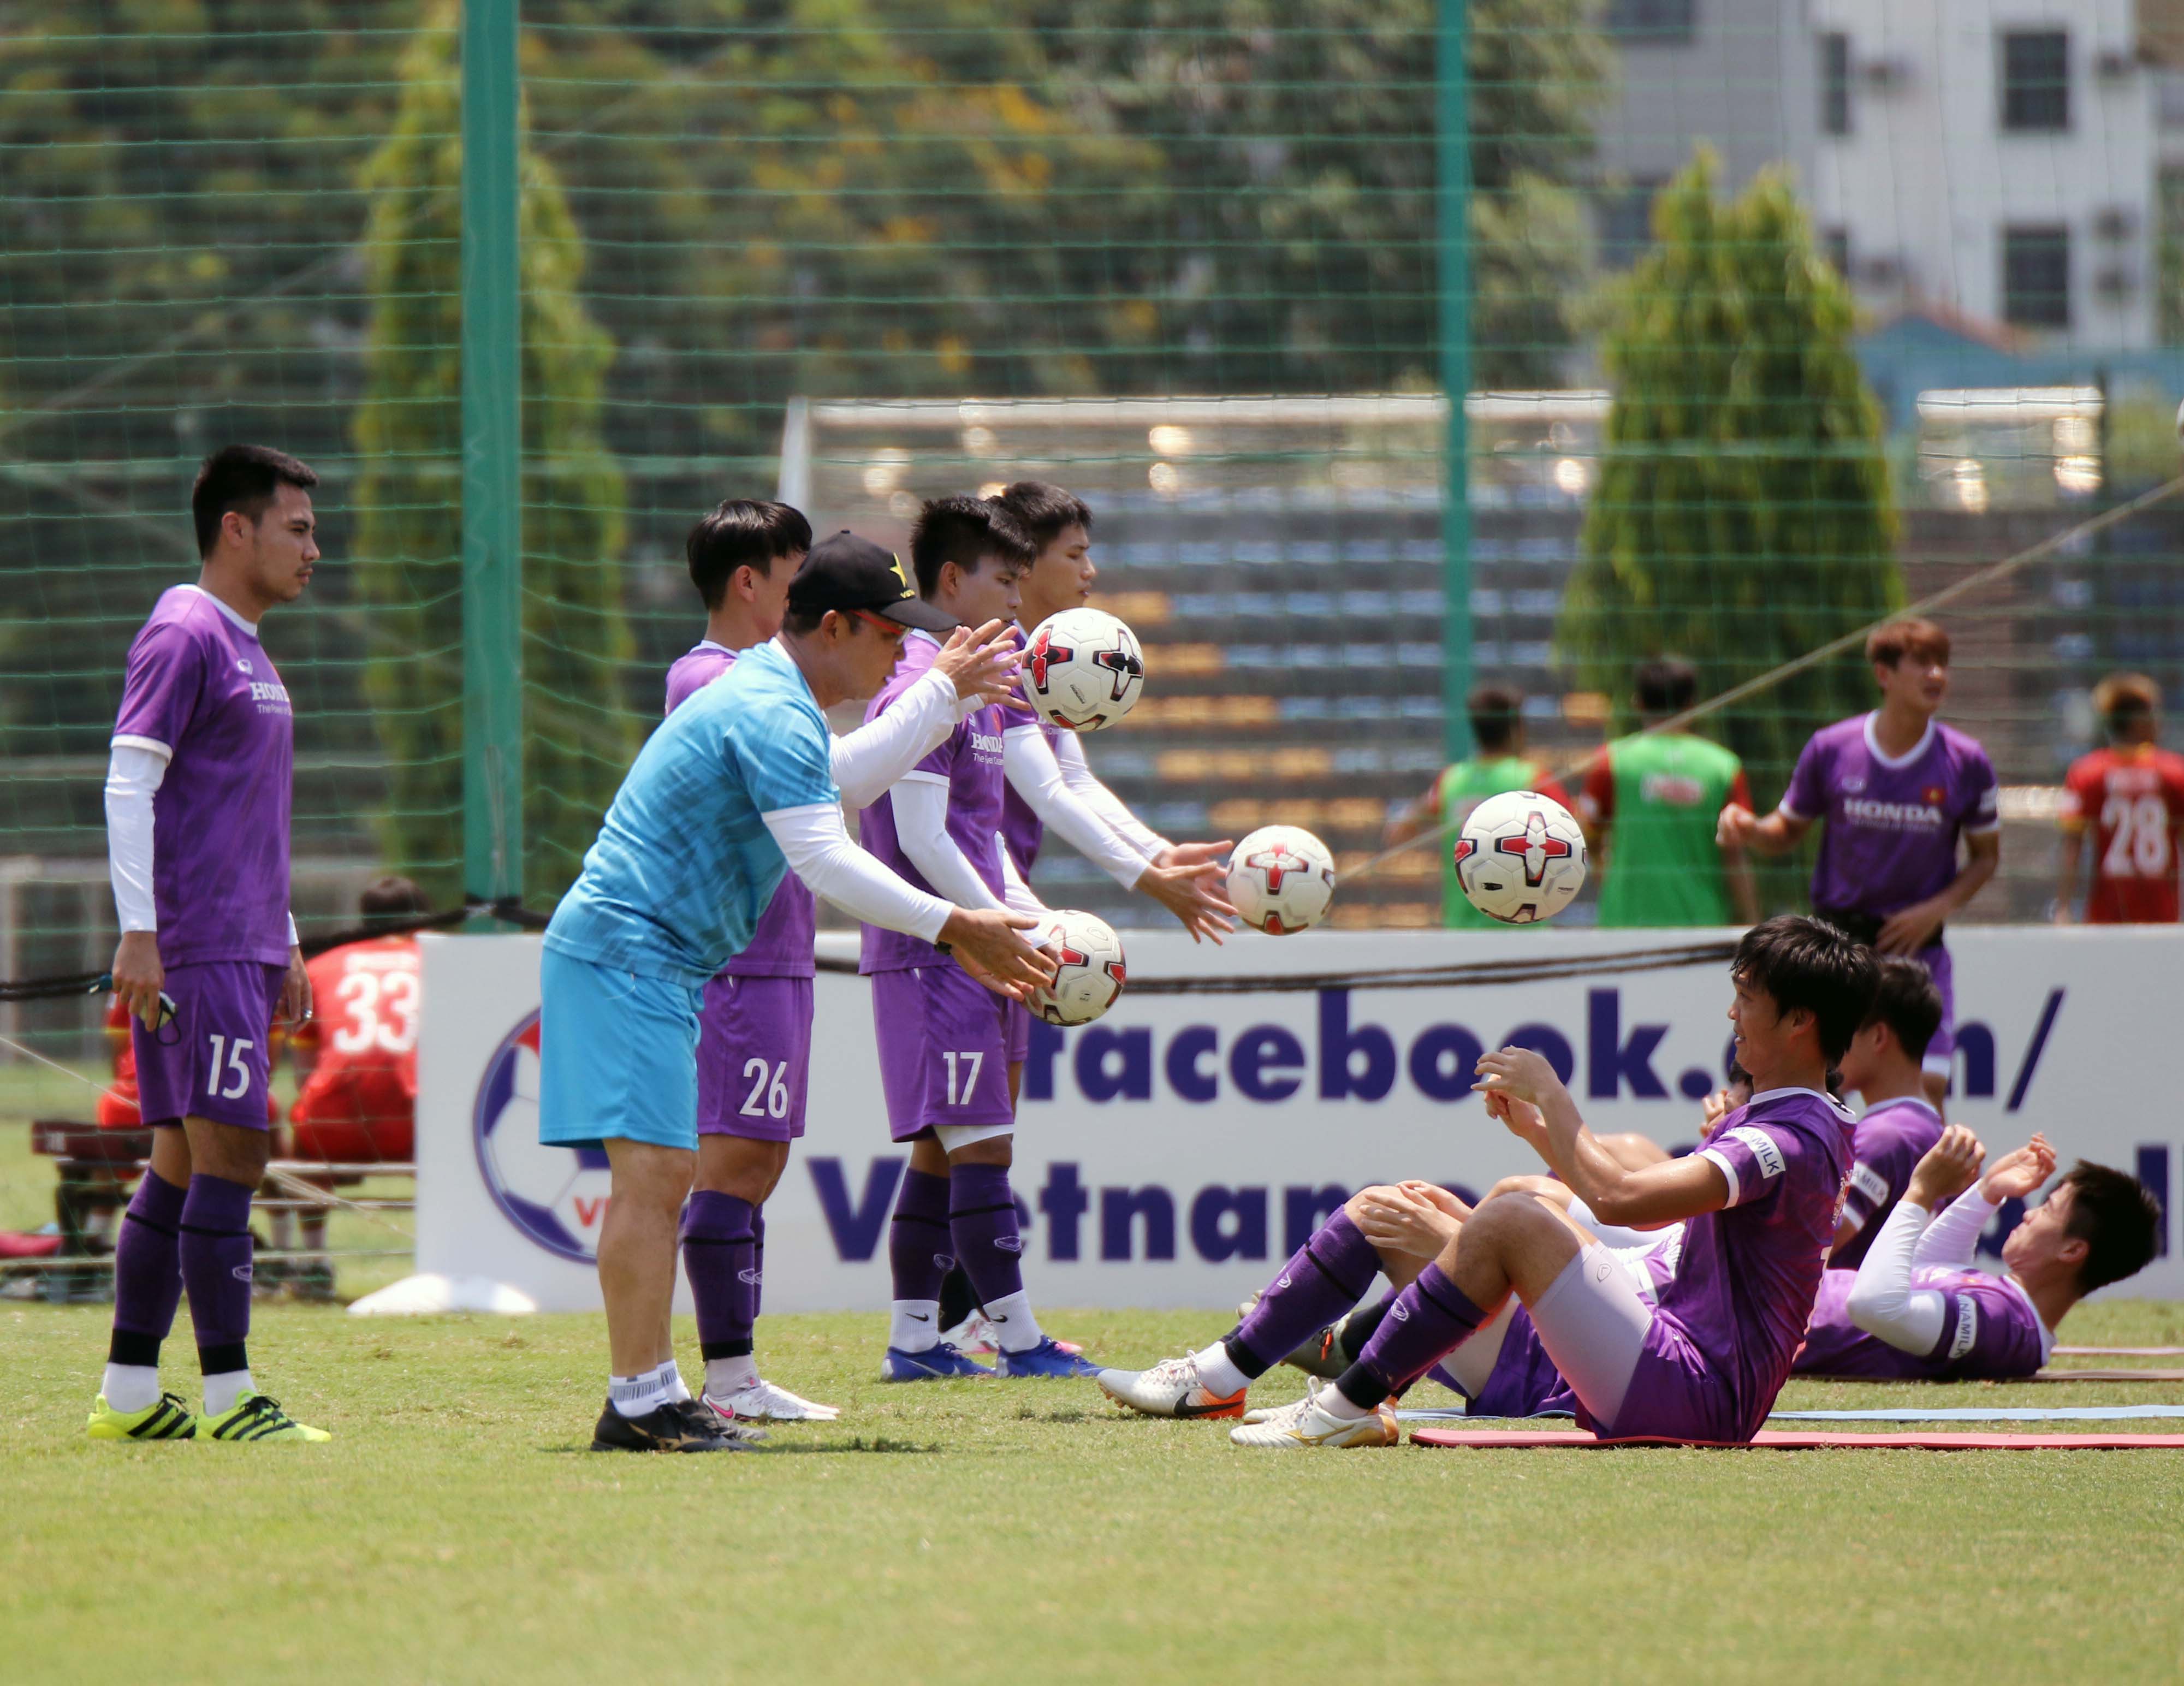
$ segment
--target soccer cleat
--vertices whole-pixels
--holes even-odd
[[[722,1398],[707,1393],[701,1397],[701,1404],[724,1424],[773,1422],[830,1422],[839,1418],[839,1408],[808,1400],[755,1376],[748,1384]]]
[[[318,1444],[330,1441],[332,1437],[328,1432],[296,1422],[269,1397],[259,1393],[244,1394],[228,1411],[203,1418],[199,1426],[199,1438],[232,1442],[252,1443],[277,1441]]]
[[[1147,1415],[1179,1418],[1217,1418],[1240,1416],[1245,1410],[1245,1391],[1226,1396],[1215,1395],[1201,1383],[1192,1355],[1163,1360],[1146,1371],[1103,1370],[1097,1376],[1101,1389],[1118,1403]]]
[[[103,1395],[98,1396],[87,1422],[86,1436],[93,1440],[125,1440],[153,1441],[194,1438],[198,1423],[179,1397],[169,1392],[149,1406],[136,1412],[122,1413],[111,1409]]]
[[[1385,1403],[1361,1418],[1338,1417],[1320,1403],[1327,1390],[1314,1378],[1305,1398],[1273,1411],[1253,1414],[1262,1420],[1244,1423],[1231,1430],[1231,1442],[1240,1446],[1291,1450],[1393,1446],[1400,1442],[1400,1429],[1391,1407]]]
[[[1347,1315],[1303,1342],[1283,1360],[1285,1364],[1321,1379],[1331,1381],[1340,1377],[1349,1364],[1340,1344],[1342,1331],[1347,1321]]]
[[[1000,1350],[996,1330],[983,1313],[975,1310],[956,1327],[943,1332],[942,1339],[964,1351],[980,1354],[995,1354]]]
[[[1000,1377],[1096,1379],[1102,1374],[1101,1367],[1085,1359],[1078,1349],[1068,1347],[1050,1337],[1044,1337],[1037,1346],[1014,1353],[1004,1349],[997,1358],[994,1373]]]
[[[670,1401],[638,1417],[628,1417],[617,1411],[610,1399],[602,1410],[589,1450],[596,1451],[690,1453],[752,1450],[744,1439],[722,1433],[713,1413],[690,1401]]]
[[[991,1378],[997,1372],[968,1358],[951,1344],[943,1341],[930,1349],[913,1353],[890,1347],[883,1357],[881,1380],[885,1383],[905,1383],[955,1378]]]

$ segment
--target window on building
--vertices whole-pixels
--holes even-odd
[[[2010,225],[2003,231],[2003,312],[2005,321],[2015,326],[2044,328],[2067,328],[2070,323],[2070,232],[2064,225]]]
[[[2005,31],[2002,37],[2002,128],[2009,132],[2060,132],[2070,128],[2069,36],[2064,30]]]
[[[1605,20],[1607,33],[1620,39],[1670,44],[1689,43],[1696,37],[1697,0],[1608,0]]]
[[[1852,132],[1850,69],[1850,44],[1847,34],[1827,31],[1819,36],[1820,84],[1820,125],[1823,134],[1845,136]]]
[[[1596,201],[1599,258],[1603,267],[1616,270],[1628,270],[1641,258],[1652,243],[1651,214],[1653,203],[1664,181],[1651,179],[1604,191]]]
[[[1850,257],[1849,233],[1846,226],[1834,225],[1823,230],[1819,235],[1822,254],[1840,276],[1848,280]]]

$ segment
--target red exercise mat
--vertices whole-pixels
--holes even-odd
[[[1976,1450],[2059,1450],[2153,1449],[2184,1450],[2184,1434],[2085,1433],[2081,1434],[1816,1433],[1763,1431],[1749,1444],[1752,1448],[1777,1450],[1900,1449],[1945,1451]],[[1581,1432],[1423,1427],[1411,1431],[1412,1444],[1440,1449],[1518,1449],[1678,1446],[1745,1450],[1744,1444],[1646,1437],[1605,1440]]]

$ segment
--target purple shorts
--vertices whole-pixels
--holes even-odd
[[[814,999],[813,980],[803,977],[747,977],[723,974],[705,986],[698,1054],[698,1132],[786,1143],[805,1134]]]
[[[287,969],[255,961],[189,964],[166,971],[164,990],[176,1005],[175,1021],[156,1033],[132,1017],[131,1032],[142,1120],[151,1125],[176,1124],[187,1116],[261,1131],[269,1128],[270,1027],[280,999]]]
[[[1922,950],[1914,957],[1926,965],[1942,1000],[1942,1012],[1939,1027],[1930,1043],[1922,1064],[1925,1071],[1947,1076],[1951,1071],[1955,1047],[1953,960],[1947,948],[1940,943]]]
[[[1007,1062],[1012,1066],[1022,1066],[1028,1059],[1031,1019],[1030,1010],[1019,1002],[1011,1000],[1006,1003],[1006,1045]]]
[[[917,1138],[934,1126],[1006,1127],[1015,1119],[1009,1093],[1007,1000],[989,992],[953,963],[872,974],[872,1006],[883,1085],[893,1141]]]

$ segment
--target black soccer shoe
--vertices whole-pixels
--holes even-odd
[[[706,1422],[695,1408],[682,1402],[669,1402],[639,1417],[627,1417],[616,1410],[610,1399],[595,1427],[591,1451],[695,1453],[752,1450],[746,1443],[729,1438]]]

